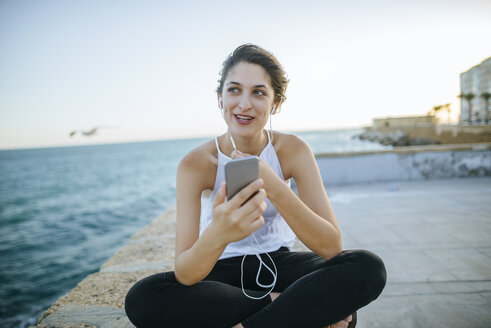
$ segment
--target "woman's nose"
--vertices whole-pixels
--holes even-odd
[[[240,99],[239,106],[239,108],[243,110],[247,110],[250,109],[251,105],[250,99],[248,94],[244,94]]]

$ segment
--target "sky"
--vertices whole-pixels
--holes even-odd
[[[284,131],[336,129],[371,125],[372,119],[390,116],[424,115],[435,105],[451,103],[454,118],[458,116],[460,108],[459,92],[460,74],[491,56],[491,0],[368,1],[360,0],[332,1],[139,1],[85,0],[76,1],[0,0],[0,149],[60,146],[152,140],[220,135],[227,129],[217,106],[216,88],[222,63],[235,48],[244,43],[254,43],[272,52],[284,67],[290,80],[282,110],[272,118],[273,129]],[[68,137],[71,131],[86,131],[100,126],[96,135]]]

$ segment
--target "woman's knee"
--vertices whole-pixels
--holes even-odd
[[[381,258],[372,252],[365,250],[352,251],[351,256],[352,260],[356,265],[357,271],[359,274],[360,281],[362,282],[362,287],[374,300],[380,295],[386,284],[387,274],[385,266]]]
[[[145,290],[149,289],[144,285],[148,284],[150,276],[139,281],[132,286],[128,292],[125,299],[125,311],[127,316],[132,323],[137,327],[142,325],[142,321],[145,316],[146,308],[144,303],[147,299]]]
[[[156,291],[161,290],[165,275],[165,273],[160,273],[145,278],[139,281],[132,286],[128,292],[125,299],[125,311],[128,317],[133,324],[138,327],[143,326],[153,326],[148,323],[155,321],[153,317],[156,313],[160,313],[160,311],[156,311],[155,307],[158,306],[159,300],[155,299],[157,295]]]
[[[125,311],[127,316],[133,324],[136,324],[136,321],[138,321],[138,317],[140,317],[139,313],[141,310],[139,306],[139,300],[141,296],[139,291],[138,285],[139,287],[138,282],[132,286],[126,295],[125,300]]]

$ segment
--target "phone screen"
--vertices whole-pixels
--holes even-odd
[[[227,199],[230,200],[238,192],[259,177],[259,169],[258,158],[254,156],[248,156],[250,157],[241,158],[230,161],[225,164],[225,175],[227,194]]]

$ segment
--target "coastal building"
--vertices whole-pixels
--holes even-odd
[[[431,126],[435,124],[434,116],[428,115],[423,116],[415,116],[397,117],[377,118],[373,119],[373,125],[372,125],[374,129],[393,128],[405,127],[424,126]]]
[[[491,122],[490,104],[491,100],[491,56],[479,64],[462,73],[461,72],[460,80],[461,90],[459,96],[461,100],[461,105],[460,124],[490,124]]]
[[[440,144],[453,144],[472,143],[491,142],[491,114],[488,124],[484,124],[484,120],[479,124],[475,123],[470,125],[466,122],[460,125],[450,124],[442,124],[436,112],[435,115],[397,117],[375,118],[371,127],[366,127],[364,132],[357,137],[363,140],[369,140],[375,142],[379,142],[385,145],[400,146]]]

